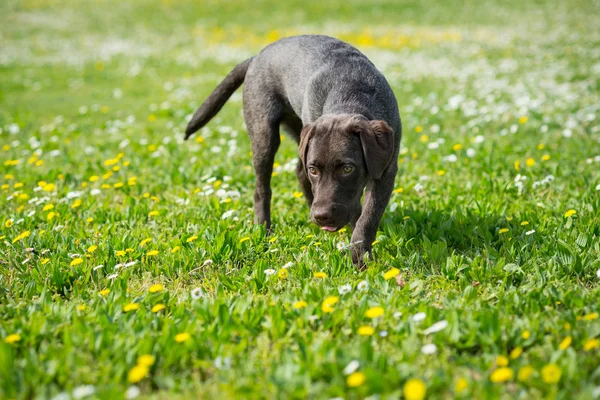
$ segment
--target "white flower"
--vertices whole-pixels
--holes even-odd
[[[565,129],[564,131],[563,129],[562,135],[563,137],[568,138],[572,137],[573,133],[571,129]]]
[[[415,183],[414,190],[418,193],[419,193],[423,192],[424,188],[424,186],[422,184],[418,183],[416,185]]]
[[[368,290],[369,286],[368,282],[366,280],[362,280],[364,281],[359,282],[357,286],[357,288],[358,290],[363,291]]]
[[[338,251],[341,251],[346,250],[348,247],[348,245],[342,242],[338,242],[336,245],[336,249],[337,247]]]
[[[224,357],[218,356],[215,360],[215,366],[216,368],[221,370],[225,369],[229,369],[231,366],[231,358],[229,357]]]
[[[133,266],[137,264],[137,260],[135,260],[124,264],[123,267],[125,267],[125,268]]]
[[[61,392],[56,395],[57,396],[52,397],[52,399],[50,400],[70,400],[70,397],[68,393],[64,392]]]
[[[282,268],[287,269],[293,266],[293,262],[289,262],[285,264]]]
[[[72,394],[74,399],[79,399],[93,395],[95,392],[95,387],[92,385],[82,385],[84,386],[79,386],[74,388]]]
[[[599,184],[595,187],[596,191],[600,191],[600,184]]]
[[[343,295],[350,292],[352,290],[352,286],[350,284],[347,284],[340,286],[338,289],[339,294],[342,295]]]
[[[100,191],[102,190],[95,188],[91,190],[90,193],[93,196],[99,195],[102,192]]]
[[[437,350],[437,346],[434,344],[426,344],[421,348],[421,352],[426,355],[430,355],[435,354]]]
[[[134,399],[138,397],[140,394],[140,390],[137,386],[133,385],[129,387],[125,393],[125,398],[128,400]]]
[[[8,126],[8,131],[12,134],[14,135],[19,133],[20,132],[20,128],[18,124],[14,123],[13,123]]]
[[[230,218],[233,214],[234,214],[235,210],[229,210],[224,213],[223,213],[221,218],[224,219]]]
[[[204,296],[204,293],[202,289],[198,287],[194,289],[190,292],[192,299],[197,300],[198,300]]]
[[[474,149],[472,148],[468,148],[466,151],[466,155],[470,158],[473,158],[474,157],[476,153]]]
[[[344,368],[343,372],[345,375],[349,375],[357,371],[360,366],[360,364],[357,360],[353,360],[348,363],[348,365]]]
[[[74,191],[72,192],[68,192],[66,196],[67,199],[72,199],[76,198],[81,197],[82,193],[81,191]]]
[[[277,271],[274,269],[267,269],[264,271],[265,275],[269,276],[274,274]]]
[[[429,334],[438,332],[444,329],[448,326],[448,322],[446,320],[442,320],[435,323],[423,332],[425,335],[429,335]]]
[[[207,259],[207,261],[206,259],[202,265],[204,268],[204,266],[208,266],[213,264],[213,260],[211,259]]]
[[[456,162],[458,158],[457,157],[455,154],[451,154],[443,158],[444,160],[452,163]]]
[[[420,312],[414,315],[413,314],[412,320],[415,322],[419,322],[423,321],[426,317],[426,315],[424,312]]]
[[[530,235],[536,232],[535,230],[529,230],[531,231],[527,231],[526,234],[526,235]]]
[[[103,268],[103,265],[98,265],[94,267],[93,270],[95,271],[99,269]]]
[[[480,135],[477,135],[474,139],[474,143],[478,144],[483,143],[485,139],[484,136]]]
[[[402,317],[403,313],[399,311],[395,311],[397,312],[394,312],[393,317],[396,319],[398,319]]]
[[[600,280],[600,269],[598,269],[596,273],[597,276]]]
[[[114,273],[116,274],[114,274],[107,276],[107,279],[114,279],[118,277],[118,274]]]
[[[379,332],[379,336],[382,337],[387,337],[388,333],[388,331],[387,330],[383,330]]]

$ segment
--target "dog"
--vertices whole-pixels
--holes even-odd
[[[186,140],[215,116],[237,88],[244,83],[243,96],[244,118],[252,146],[252,160],[256,176],[254,196],[255,222],[271,228],[270,205],[272,193],[270,185],[275,155],[280,144],[280,126],[299,144],[299,159],[296,174],[309,208],[312,221],[326,230],[333,232],[349,224],[353,230],[351,242],[352,260],[356,266],[364,267],[366,255],[370,256],[380,221],[391,196],[398,167],[398,155],[401,137],[401,121],[395,96],[387,81],[366,56],[349,44],[331,37],[320,35],[300,35],[281,39],[267,46],[257,55],[237,65],[215,89],[193,115],[185,131]],[[361,206],[363,191],[365,203]]]

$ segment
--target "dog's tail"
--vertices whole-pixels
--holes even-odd
[[[237,88],[244,82],[245,76],[252,59],[252,57],[237,65],[215,89],[197,110],[194,114],[187,127],[185,133],[185,140],[187,140],[190,136],[209,122],[220,110]]]

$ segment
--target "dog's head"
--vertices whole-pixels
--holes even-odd
[[[368,179],[379,179],[391,161],[394,153],[394,134],[391,127],[386,122],[379,120],[371,121],[360,115],[348,114],[346,115],[324,115],[314,122],[305,126],[301,132],[299,155],[311,184],[314,197],[311,212],[311,219],[325,230],[334,231],[357,219],[361,212],[360,200]]]

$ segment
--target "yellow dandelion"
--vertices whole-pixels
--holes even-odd
[[[315,272],[314,274],[314,278],[316,278],[323,279],[327,277],[326,273],[322,272]]]
[[[392,192],[398,194],[400,193],[403,193],[404,189],[401,187],[396,189]]]
[[[4,340],[4,342],[10,344],[15,343],[21,340],[21,336],[18,334],[11,334],[7,336],[6,336]]]
[[[583,347],[584,351],[590,351],[592,350],[600,347],[600,340],[595,338],[587,341],[585,343]]]
[[[148,367],[143,365],[137,365],[131,369],[128,374],[128,381],[131,383],[137,383],[144,379],[144,378],[148,375],[149,371]]]
[[[463,145],[461,144],[454,144],[452,148],[454,151],[458,151],[462,149],[463,147]]]
[[[429,136],[427,135],[423,135],[420,137],[420,141],[424,143],[428,142],[429,140]]]
[[[88,217],[86,221],[88,223],[94,222],[93,221],[94,219],[92,217]]]
[[[514,348],[510,353],[509,355],[510,359],[517,359],[523,352],[523,348],[519,346],[519,347]]]
[[[83,259],[78,257],[79,258],[75,258],[71,261],[70,266],[75,266],[81,264],[83,261]]]
[[[191,336],[189,333],[185,332],[184,333],[180,333],[175,336],[175,341],[179,343],[181,343],[185,342],[191,338]]]
[[[462,377],[458,379],[455,384],[455,392],[457,393],[461,393],[468,389],[468,381],[463,377]]]
[[[362,336],[372,336],[374,333],[374,328],[371,326],[362,326],[358,329],[357,333]]]
[[[547,154],[543,155],[541,159],[544,161],[547,161],[551,159],[551,156]]]
[[[522,382],[527,381],[535,371],[533,367],[532,367],[528,365],[521,367],[518,372],[518,376],[517,379]]]
[[[521,124],[525,124],[528,120],[528,117],[526,116],[521,116],[519,119],[519,123]]]
[[[196,240],[197,238],[198,240],[198,236],[194,235],[195,236],[192,236],[186,239],[186,243],[190,243]]]
[[[156,293],[161,291],[164,290],[164,286],[162,284],[158,283],[151,286],[150,287],[148,290],[150,293]]]
[[[240,239],[239,242],[240,243],[242,243],[250,240],[250,237],[244,237]]]
[[[96,245],[92,245],[88,247],[87,251],[88,253],[92,253],[96,251],[97,250],[97,246]]]
[[[101,296],[105,297],[110,293],[110,289],[102,289],[104,290],[99,291],[99,293]]]
[[[446,172],[443,170],[438,170],[437,173],[440,177],[441,176],[445,175]]]
[[[143,239],[140,243],[140,247],[144,247],[147,244],[152,241],[152,238],[147,238]]]
[[[126,312],[138,310],[140,308],[140,304],[136,303],[128,303],[130,304],[126,304],[123,308],[123,311]]]
[[[151,367],[155,362],[155,357],[151,355],[145,354],[147,355],[141,355],[139,356],[137,361],[137,365],[142,366]]]
[[[357,387],[363,385],[366,379],[364,373],[360,372],[354,372],[347,377],[347,385],[350,387]]]
[[[373,307],[367,310],[365,314],[366,317],[369,318],[376,318],[381,316],[384,315],[384,310],[382,307],[378,306],[377,307]]]
[[[527,158],[526,161],[526,165],[529,167],[533,167],[531,166],[535,165],[535,160],[532,158]]]
[[[425,398],[427,391],[426,385],[422,380],[413,378],[408,380],[404,385],[403,389],[403,393],[406,400],[422,400]]]
[[[21,240],[30,236],[30,231],[25,231],[21,233],[21,234],[14,238],[12,242],[13,244]]]
[[[507,228],[503,228],[499,230],[499,234],[502,234],[507,232],[510,230]]]
[[[159,251],[157,250],[152,250],[146,253],[147,258],[148,257],[155,256],[159,254]]]
[[[48,213],[47,218],[48,221],[52,220],[57,214],[55,212],[51,211],[52,212]]]
[[[523,330],[521,337],[522,335],[522,338],[526,340],[530,338],[530,331],[526,330],[524,332]]]
[[[153,217],[158,215],[160,213],[157,211],[152,211],[148,213],[148,217]]]
[[[595,313],[591,313],[584,316],[583,317],[582,319],[585,321],[589,321],[593,320],[598,319],[599,315],[597,312],[593,312]]]
[[[283,268],[281,269],[280,269],[278,273],[278,277],[281,279],[285,279],[289,276],[289,272],[288,269]]]
[[[397,268],[391,268],[391,269],[384,273],[384,279],[387,280],[391,279],[397,276],[400,272]]]
[[[72,210],[73,209],[77,208],[81,206],[82,202],[80,199],[76,199],[71,206]]]
[[[43,265],[47,264],[50,260],[49,258],[44,258],[42,259],[41,260],[41,264]]]
[[[333,306],[339,301],[339,297],[335,296],[330,296],[323,300],[321,308],[323,313],[332,313],[334,310]]]
[[[529,222],[528,221],[524,221],[519,225],[524,226],[529,225]]]
[[[180,250],[180,246],[176,245],[178,246],[176,246],[171,249],[171,253],[173,254],[178,252]]]
[[[124,250],[119,250],[115,252],[116,256],[121,257],[125,256],[126,255],[126,251]]]
[[[415,130],[416,133],[421,133],[423,131],[423,127],[419,125],[419,126],[416,127]]]
[[[294,303],[293,306],[294,309],[301,309],[307,307],[308,305],[306,301],[298,301]]]
[[[508,358],[506,356],[500,355],[496,357],[496,365],[500,367],[504,367],[508,366],[509,362]]]
[[[303,194],[302,192],[294,191],[293,193],[293,197],[296,198],[300,198],[304,195]]]
[[[562,374],[560,367],[555,364],[548,364],[542,368],[541,372],[542,378],[545,383],[552,384],[559,382]]]
[[[163,304],[159,303],[159,304],[154,305],[151,310],[151,312],[155,313],[160,311],[166,308],[167,307]]]
[[[514,162],[514,169],[517,171],[521,170],[520,169],[520,160],[519,162],[518,160]]]
[[[490,381],[496,383],[502,383],[513,379],[514,375],[514,371],[510,368],[506,367],[501,367],[493,371],[490,377]]]
[[[571,209],[566,212],[565,211],[564,217],[567,218],[572,216],[576,214],[576,210],[572,209]]]
[[[564,351],[565,350],[570,346],[572,342],[572,337],[570,336],[568,336],[564,339],[563,339],[559,345],[559,349]]]
[[[79,311],[83,311],[87,308],[85,304],[81,304],[83,305],[79,305],[75,308]]]
[[[9,220],[6,220],[4,226],[7,228],[11,228],[9,227],[13,226],[13,220],[11,219],[7,219]]]

